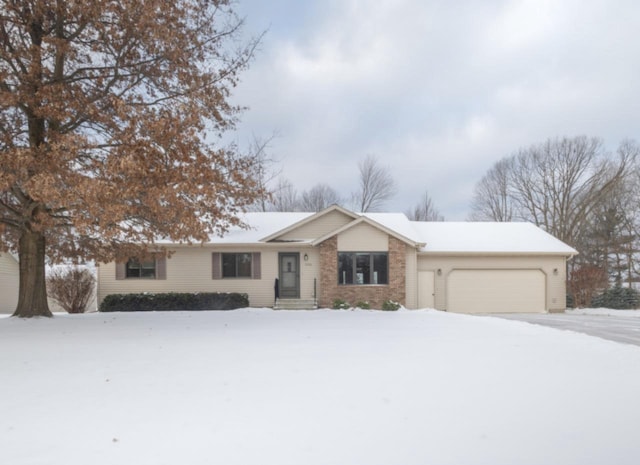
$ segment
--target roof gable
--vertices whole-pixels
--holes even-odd
[[[324,210],[309,216],[267,236],[260,239],[261,242],[296,241],[312,241],[323,235],[342,227],[360,216],[339,206],[333,205]]]
[[[367,216],[359,216],[358,218],[336,230],[330,232],[323,236],[312,241],[311,244],[315,246],[334,236],[350,229],[357,225],[365,223],[394,237],[401,241],[414,247],[425,245],[420,242],[407,237],[372,219]]]

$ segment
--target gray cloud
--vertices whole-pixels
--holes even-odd
[[[494,162],[521,147],[558,135],[588,134],[602,137],[613,147],[624,138],[637,136],[640,58],[635,36],[640,16],[640,6],[631,1],[412,1],[337,1],[313,2],[245,0],[239,8],[248,15],[248,28],[255,31],[271,26],[256,60],[237,89],[235,100],[252,108],[244,116],[236,137],[279,132],[272,151],[283,160],[284,173],[300,190],[318,182],[326,182],[345,194],[351,191],[359,160],[371,152],[388,164],[401,189],[388,210],[407,210],[427,188],[447,219],[465,219],[474,184]]]

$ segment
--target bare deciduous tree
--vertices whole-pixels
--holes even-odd
[[[471,208],[470,219],[474,221],[489,221],[508,222],[513,220],[513,198],[509,191],[510,189],[510,177],[512,170],[513,158],[506,158],[496,163],[475,187]]]
[[[473,219],[504,221],[513,220],[531,221],[578,250],[581,254],[571,262],[569,273],[575,272],[580,289],[585,287],[584,280],[594,275],[593,269],[599,269],[619,283],[626,279],[628,283],[632,282],[638,235],[636,229],[637,196],[630,195],[636,185],[634,179],[640,147],[634,141],[623,141],[615,154],[606,153],[600,139],[582,137],[550,139],[543,143],[521,150],[512,156],[497,163],[476,187],[472,215]]]
[[[95,278],[92,272],[85,268],[74,267],[56,268],[49,272],[46,279],[47,285],[48,295],[66,311],[69,313],[84,313],[94,296],[95,282]]]
[[[612,193],[615,188],[628,174],[630,165],[637,152],[637,147],[632,144],[624,144],[619,148],[617,159],[613,159],[605,152],[599,139],[582,137],[550,139],[543,143],[522,149],[510,158],[498,162],[479,183],[472,216],[501,221],[512,219],[531,221],[567,243],[575,245],[586,228],[590,215],[602,200]]]
[[[383,206],[385,202],[393,197],[396,192],[396,186],[394,181],[389,172],[388,168],[380,165],[377,158],[372,155],[368,155],[365,159],[358,164],[360,177],[359,178],[359,189],[352,194],[352,202],[355,209],[361,212],[377,211]]]
[[[444,221],[444,217],[436,208],[431,197],[429,196],[428,191],[425,191],[424,195],[418,204],[410,211],[406,212],[406,216],[413,221]]]
[[[299,206],[300,204],[298,192],[290,181],[281,177],[271,195],[271,202],[268,208],[269,211],[286,212],[290,212],[299,211]]]
[[[513,193],[521,218],[531,221],[565,242],[575,244],[585,227],[590,215],[599,202],[608,195],[626,175],[629,162],[629,155],[621,150],[617,161],[612,160],[603,149],[601,140],[596,138],[576,137],[574,138],[550,139],[543,143],[521,151],[515,158],[511,181],[513,188]]]
[[[241,109],[231,104],[228,97],[253,54],[257,39],[242,45],[238,39],[242,23],[225,0],[169,2],[165,0],[22,1],[0,0],[0,225],[0,243],[18,251],[20,262],[19,300],[14,316],[50,316],[45,287],[45,254],[54,262],[68,255],[106,261],[142,252],[159,236],[179,241],[202,241],[239,223],[238,213],[253,201],[260,191],[247,172],[252,163],[231,150],[212,145],[223,132],[233,126]]]
[[[281,175],[282,169],[276,167],[277,160],[270,155],[269,150],[272,142],[276,136],[276,133],[267,138],[261,138],[254,135],[249,150],[248,158],[251,162],[251,177],[254,181],[258,189],[259,194],[256,198],[255,202],[249,207],[251,210],[267,212],[272,201],[272,192],[270,186],[274,180]]]
[[[329,185],[320,183],[321,184],[317,184],[307,191],[303,192],[300,199],[300,208],[302,211],[317,212],[335,204],[340,204],[342,201],[338,193],[331,187]]]

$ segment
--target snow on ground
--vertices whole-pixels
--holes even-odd
[[[275,311],[264,309],[246,309],[234,311],[64,315],[49,319],[0,318],[0,462],[14,465],[213,464],[307,465],[542,464],[639,464],[640,457],[637,424],[640,413],[640,347],[519,322],[430,311]]]
[[[621,310],[605,308],[586,308],[584,309],[569,309],[565,311],[566,314],[573,315],[583,315],[606,316],[616,316],[629,317],[640,318],[640,310]]]

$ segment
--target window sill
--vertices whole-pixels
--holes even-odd
[[[343,287],[387,287],[390,285],[386,284],[340,284],[339,282],[338,286]]]

